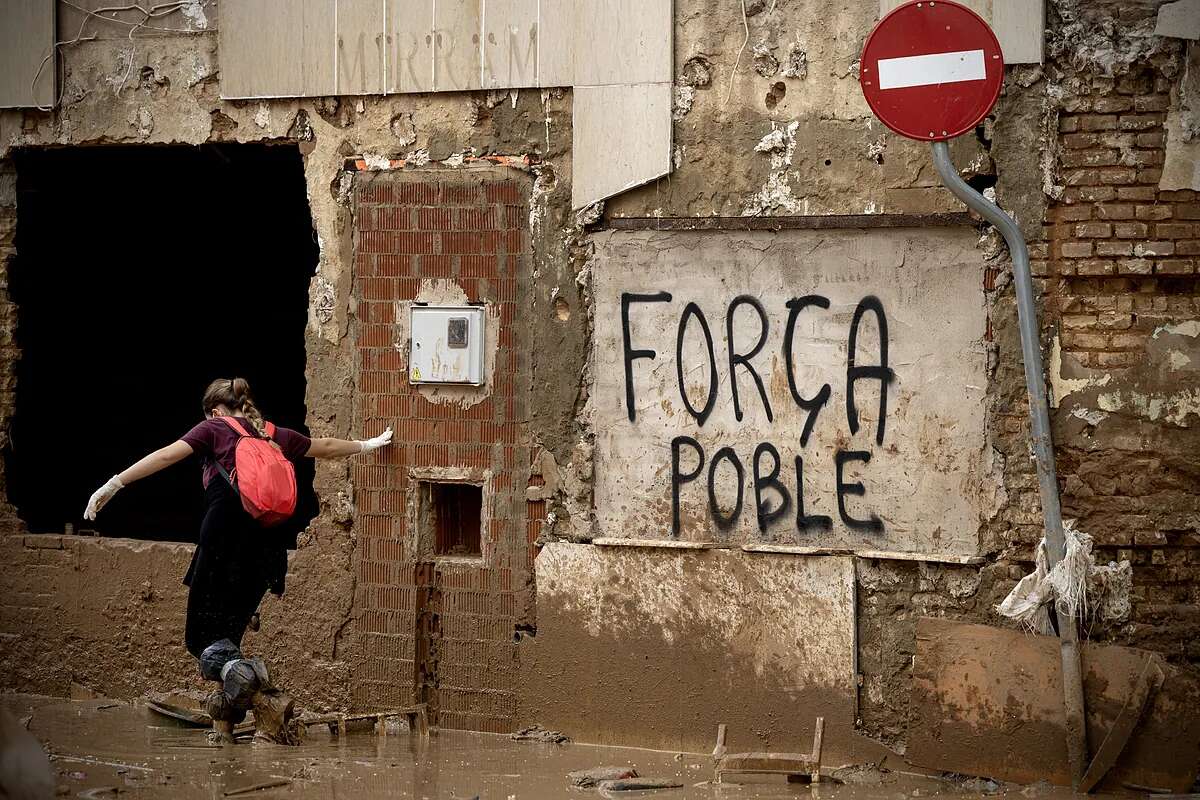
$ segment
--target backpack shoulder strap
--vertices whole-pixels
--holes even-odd
[[[223,416],[218,418],[223,420],[236,432],[242,436],[250,436],[245,427],[232,416]]]

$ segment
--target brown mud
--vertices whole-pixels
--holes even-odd
[[[32,715],[29,728],[51,755],[60,797],[129,798],[221,798],[227,796],[341,798],[488,798],[538,800],[611,796],[764,800],[813,797],[817,800],[901,800],[912,797],[955,797],[1066,798],[1068,791],[1046,787],[1001,786],[985,795],[981,783],[958,784],[940,779],[868,769],[840,770],[848,783],[713,785],[710,756],[613,747],[531,744],[487,734],[442,732],[425,743],[404,733],[385,736],[351,732],[342,741],[319,731],[300,746],[289,747],[257,742],[225,746],[207,745],[203,729],[178,726],[138,705],[99,700],[78,701],[10,694],[0,700],[18,718]],[[682,788],[658,791],[608,794],[571,786],[567,773],[599,766],[634,766],[640,775],[680,781]]]

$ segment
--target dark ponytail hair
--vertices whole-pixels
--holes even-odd
[[[236,412],[241,412],[260,435],[266,436],[266,428],[264,420],[251,395],[248,382],[241,377],[231,379],[218,379],[210,383],[204,394],[202,403],[205,415],[210,415],[218,405],[223,405]]]

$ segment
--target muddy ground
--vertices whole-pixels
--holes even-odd
[[[368,731],[349,733],[342,741],[319,732],[298,748],[255,742],[223,747],[207,744],[204,730],[180,727],[137,704],[101,700],[73,701],[24,695],[3,695],[3,705],[18,719],[29,717],[29,730],[45,745],[57,777],[58,796],[106,800],[144,798],[304,797],[337,798],[490,798],[532,800],[610,796],[758,800],[813,797],[822,800],[902,800],[906,798],[1007,796],[1014,800],[1068,797],[1068,791],[1046,787],[999,786],[979,781],[958,782],[871,768],[841,769],[844,785],[829,779],[816,786],[794,784],[714,785],[709,756],[624,748],[515,742],[504,736],[442,731],[425,743],[404,733],[378,737]],[[602,765],[634,766],[641,775],[675,779],[685,785],[680,789],[603,795],[596,790],[571,787],[566,773]],[[284,784],[245,791],[259,784]]]

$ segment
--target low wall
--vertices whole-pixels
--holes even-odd
[[[187,590],[182,581],[194,548],[188,544],[96,537],[0,534],[0,689],[58,696],[70,695],[74,684],[105,696],[123,699],[141,697],[147,692],[206,687],[183,643]],[[349,672],[354,649],[341,641],[348,625],[353,586],[344,569],[338,569],[335,543],[313,542],[290,554],[286,597],[267,596],[261,608],[262,631],[247,634],[242,648],[266,658],[276,679],[303,707],[324,710],[349,707]]]
[[[182,644],[187,589],[181,583],[194,547],[185,544],[57,535],[9,535],[0,537],[0,563],[4,564],[3,591],[0,595],[0,684],[4,689],[67,696],[75,683],[107,696],[125,698],[140,696],[148,691],[174,689],[199,683],[195,663]]]

